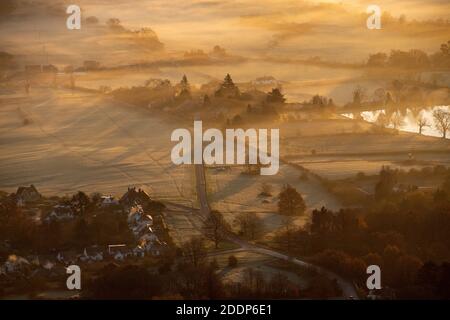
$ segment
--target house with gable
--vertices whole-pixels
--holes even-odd
[[[59,205],[54,206],[52,210],[43,220],[47,222],[54,221],[69,220],[74,218],[75,216],[73,209],[70,205],[59,204]]]
[[[128,220],[128,224],[131,226],[136,225],[140,223],[142,218],[144,215],[144,211],[141,205],[134,205],[129,209]]]
[[[140,241],[144,241],[151,242],[151,243],[156,242],[159,240],[157,236],[149,226],[145,231],[140,234],[142,234],[139,239]]]
[[[26,259],[22,257],[14,255],[10,255],[7,260],[4,264],[3,266],[3,270],[7,273],[22,272],[30,269],[31,265],[29,261]]]
[[[133,255],[136,257],[141,257],[141,258],[145,256],[146,250],[144,246],[140,245],[136,246],[133,250]]]
[[[133,254],[128,248],[126,244],[118,244],[114,245],[108,245],[108,252],[110,256],[111,257],[115,260],[118,261],[122,261],[129,256]]]
[[[99,206],[104,207],[106,207],[114,205],[118,205],[119,203],[119,201],[115,199],[115,197],[111,195],[102,195],[100,201]]]
[[[97,246],[92,246],[84,249],[83,253],[80,257],[80,260],[84,262],[92,261],[93,262],[99,261],[103,261],[103,253],[99,247]]]
[[[32,184],[28,187],[26,187],[22,186],[18,188],[16,193],[15,195],[18,205],[22,205],[28,202],[32,202],[40,200],[42,197],[41,195],[33,184]]]
[[[142,189],[137,189],[134,187],[131,188],[129,187],[126,193],[123,195],[119,201],[124,207],[126,207],[130,208],[135,205],[141,205],[143,206],[150,202],[151,200],[150,196]]]
[[[65,265],[67,265],[76,264],[79,258],[81,258],[81,256],[74,251],[65,251],[64,253],[60,252],[57,253],[56,260],[61,263]]]

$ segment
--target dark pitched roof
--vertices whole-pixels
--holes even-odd
[[[24,186],[18,187],[16,194],[17,196],[21,196],[24,192],[31,192],[39,194],[39,193],[36,188],[32,183],[29,187],[22,187]]]
[[[137,191],[135,187],[131,188],[128,188],[127,192],[121,197],[120,202],[125,204],[132,205],[136,203],[141,204],[142,204],[151,200],[150,196],[143,190],[139,188]]]

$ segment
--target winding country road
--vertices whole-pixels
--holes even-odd
[[[331,279],[335,279],[342,292],[342,298],[346,299],[351,297],[357,299],[358,295],[352,283],[346,280],[332,272],[320,267],[296,258],[291,257],[287,255],[268,248],[250,243],[232,233],[228,233],[226,236],[227,240],[239,245],[242,249],[273,257],[282,260],[288,261],[302,267],[307,267],[315,270],[319,273],[324,275]],[[209,215],[211,210],[208,201],[206,188],[205,167],[201,164],[196,164],[195,169],[197,196],[200,206],[200,214],[205,220]]]

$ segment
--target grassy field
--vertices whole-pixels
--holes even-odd
[[[297,226],[304,225],[309,219],[309,214],[313,209],[325,206],[335,209],[340,207],[338,200],[328,193],[317,181],[300,179],[302,171],[290,165],[282,164],[278,174],[273,176],[249,175],[242,174],[243,167],[233,167],[225,171],[220,171],[212,167],[207,170],[207,180],[209,199],[212,208],[221,212],[225,218],[234,228],[236,232],[238,228],[234,222],[239,213],[246,212],[252,212],[262,219],[264,227],[264,238],[270,238],[283,224],[283,216],[278,214],[278,194],[286,183],[290,184],[296,188],[302,195],[307,205],[307,211],[303,216],[299,216],[293,221]],[[259,194],[264,183],[270,185],[273,189],[271,197],[261,197]]]
[[[177,246],[181,246],[184,242],[188,240],[192,237],[201,235],[202,221],[200,218],[191,211],[172,208],[169,206],[163,213],[164,217],[169,229],[169,234],[174,242]]]
[[[348,177],[361,172],[368,174],[378,173],[383,165],[398,168],[408,169],[413,168],[419,169],[426,166],[441,165],[448,165],[450,161],[450,140],[410,133],[389,131],[382,133],[375,131],[373,125],[359,121],[337,119],[325,120],[302,121],[295,124],[289,123],[281,127],[284,139],[281,143],[283,159],[302,166],[324,177],[331,179],[338,179]]]
[[[292,282],[300,286],[300,288],[306,288],[308,284],[308,276],[299,272],[301,268],[295,267],[290,270],[288,270],[279,264],[278,260],[260,254],[247,251],[236,252],[219,254],[210,257],[211,261],[213,258],[217,261],[219,268],[219,274],[223,275],[224,282],[242,282],[246,268],[250,268],[262,272],[265,278],[267,279],[276,274],[280,273],[284,275]],[[238,260],[237,266],[232,268],[228,266],[228,257],[233,254]]]
[[[50,194],[72,193],[81,190],[88,192],[101,192],[119,195],[126,191],[128,186],[135,186],[143,188],[157,198],[183,202],[187,199],[196,199],[192,182],[193,176],[191,168],[172,165],[170,158],[171,143],[170,136],[173,128],[159,119],[153,118],[138,109],[132,110],[128,107],[98,95],[58,90],[37,89],[29,96],[3,95],[0,111],[0,143],[2,147],[0,158],[0,189],[12,192],[20,185],[35,184],[39,191]]]
[[[294,160],[293,162],[301,165],[307,169],[312,171],[328,179],[340,179],[350,177],[362,172],[368,175],[377,174],[382,166],[407,170],[412,169],[420,169],[424,167],[439,165],[448,165],[450,162],[450,153],[419,153],[414,155],[414,161],[409,161],[409,154],[389,155],[342,156],[316,157],[309,157],[303,160]]]

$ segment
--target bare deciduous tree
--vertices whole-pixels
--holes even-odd
[[[203,239],[199,237],[192,237],[190,240],[183,244],[183,246],[182,250],[184,255],[194,266],[198,266],[202,263],[206,256],[206,250]]]
[[[252,240],[256,239],[261,232],[263,228],[263,223],[261,219],[254,213],[242,213],[237,216],[235,222],[238,226],[241,234],[251,239]]]
[[[436,122],[435,126],[437,130],[441,133],[443,138],[446,138],[447,131],[450,129],[450,112],[442,110],[443,109],[438,109],[433,112],[433,116]]]
[[[430,125],[425,117],[422,116],[424,115],[420,115],[417,120],[417,124],[419,128],[419,134],[422,134],[422,131],[424,127],[429,127]]]
[[[214,242],[215,248],[219,248],[218,247],[219,242],[223,240],[225,236],[226,231],[230,228],[220,212],[213,210],[205,221],[203,227],[204,232],[206,236]]]

